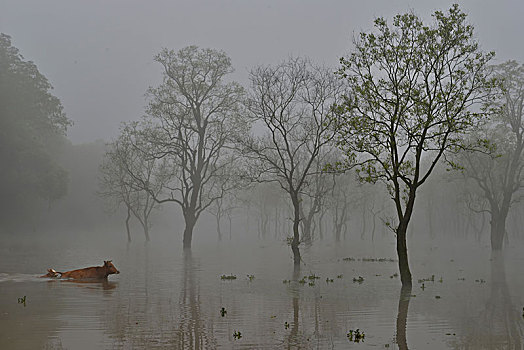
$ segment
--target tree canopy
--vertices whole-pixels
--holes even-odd
[[[407,262],[407,248],[405,242],[405,233],[413,211],[417,189],[424,184],[438,163],[450,152],[456,151],[463,146],[464,137],[486,114],[479,106],[490,94],[496,82],[489,77],[487,66],[494,54],[482,52],[474,35],[473,28],[457,5],[453,5],[447,13],[436,11],[433,15],[433,23],[427,25],[413,13],[396,15],[390,25],[383,17],[375,19],[375,32],[361,34],[355,41],[355,48],[350,55],[341,59],[341,67],[338,73],[347,83],[350,93],[337,108],[338,147],[345,152],[348,161],[358,163],[362,181],[374,182],[381,181],[385,183],[395,204],[397,221],[391,225],[397,235],[397,246],[402,282],[411,285],[411,276]]]
[[[2,213],[8,216],[38,199],[50,201],[63,197],[67,192],[67,172],[57,164],[54,152],[65,139],[65,133],[71,122],[66,116],[58,98],[51,94],[52,87],[48,80],[38,70],[33,62],[24,60],[18,49],[12,46],[10,36],[0,33],[0,164],[0,195],[2,199]]]

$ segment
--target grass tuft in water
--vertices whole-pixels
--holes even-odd
[[[221,276],[221,280],[234,280],[238,278],[235,275],[231,274],[229,275],[223,275]]]
[[[355,330],[349,330],[348,334],[347,332],[347,337],[349,340],[349,341],[357,343],[362,342],[364,341],[365,337],[365,336],[364,332],[361,332],[358,328]]]

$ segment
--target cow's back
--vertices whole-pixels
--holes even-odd
[[[105,271],[103,268],[99,267],[90,267],[86,268],[65,272],[62,274],[62,278],[83,279],[102,279],[108,277],[105,275]]]

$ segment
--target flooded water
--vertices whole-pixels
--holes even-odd
[[[289,248],[281,241],[224,242],[216,243],[195,242],[192,254],[183,253],[178,240],[153,241],[149,244],[134,242],[128,245],[117,241],[95,244],[77,238],[67,242],[16,240],[3,239],[0,251],[0,349],[263,349],[520,349],[524,348],[523,333],[524,281],[522,247],[510,247],[503,257],[492,257],[489,249],[470,242],[434,242],[410,251],[414,283],[411,290],[401,290],[396,261],[393,240],[377,244],[357,240],[340,244],[318,241],[310,248],[303,248],[304,266],[294,272]],[[84,283],[36,278],[51,266],[59,271],[101,264],[110,258],[122,273],[110,276],[107,282]],[[221,279],[222,275],[235,275],[234,281]]]

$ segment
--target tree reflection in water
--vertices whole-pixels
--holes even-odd
[[[504,256],[502,252],[493,252],[491,262],[491,285],[490,294],[487,300],[484,308],[477,317],[468,322],[465,335],[456,340],[451,342],[451,346],[455,349],[523,349],[523,319],[519,312],[519,308],[513,305],[506,280],[505,261]]]
[[[406,329],[408,310],[410,300],[412,291],[412,285],[406,285],[402,286],[399,298],[398,312],[397,316],[396,325],[396,342],[400,350],[407,350],[408,348],[407,342]]]
[[[182,278],[181,291],[179,299],[180,314],[179,315],[180,320],[175,332],[176,343],[175,348],[180,349],[196,350],[205,349],[214,349],[218,346],[211,332],[208,332],[204,321],[205,319],[201,312],[201,306],[199,290],[199,286],[196,282],[198,279],[198,272],[197,265],[189,250],[184,250],[184,267],[182,273]]]

